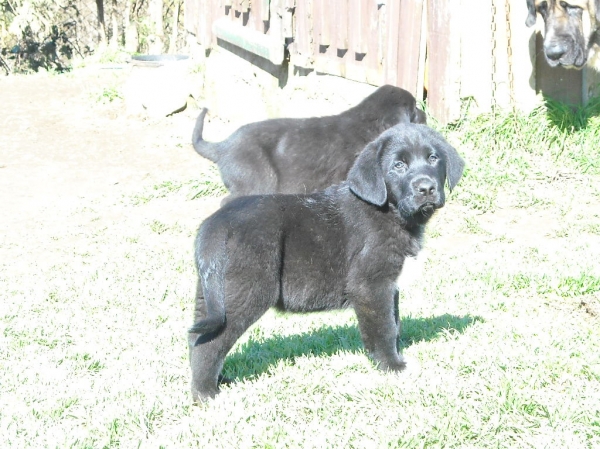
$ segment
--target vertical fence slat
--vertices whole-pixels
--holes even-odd
[[[293,18],[294,6],[289,5],[295,5],[294,1],[290,0],[285,0],[285,5],[282,5],[282,33],[285,38],[292,38],[294,35]]]
[[[313,53],[318,56],[320,52],[320,46],[328,45],[323,42],[323,26],[324,22],[323,17],[325,15],[325,11],[323,9],[324,5],[322,0],[313,0],[312,5],[313,27]]]
[[[281,0],[271,0],[269,3],[269,33],[272,37],[281,39],[283,43],[283,34],[282,23],[283,9],[281,5]]]
[[[399,2],[394,1],[385,5],[386,19],[385,48],[384,71],[384,77],[385,83],[394,85],[397,83],[398,73],[398,48],[399,40],[395,35],[394,30],[399,30],[400,12],[400,7]]]
[[[353,8],[350,14],[349,20],[351,24],[350,28],[350,32],[353,39],[353,44],[352,48],[355,53],[362,54],[366,54],[368,47],[369,29],[368,25],[369,21],[368,0],[354,0],[352,3]]]
[[[507,46],[498,42],[494,46],[492,30],[499,27],[492,22],[492,0],[462,0],[461,9],[454,16],[459,23],[462,35],[461,44],[461,80],[460,93],[462,98],[471,97],[476,99],[475,107],[481,112],[491,110],[492,99],[495,95],[492,84],[493,54],[503,53],[505,59],[507,54]],[[500,0],[496,3],[504,3],[504,0]],[[472,19],[477,16],[477,20]],[[504,58],[499,58],[500,62]]]
[[[249,11],[250,16],[249,25],[255,30],[263,34],[264,32],[264,26],[262,16],[262,0],[254,0],[251,4]]]
[[[319,6],[320,16],[318,16],[320,23],[320,45],[331,46],[331,26],[332,18],[330,4],[327,0],[318,0]]]
[[[346,50],[349,48],[348,35],[348,6],[347,2],[343,1],[337,1],[335,4],[336,30],[336,46],[338,50]]]
[[[367,1],[367,19],[364,31],[367,36],[367,53],[365,62],[366,66],[366,79],[367,83],[372,84],[379,85],[383,84],[383,65],[381,48],[383,44],[382,37],[379,29],[380,25],[380,9],[377,3],[372,1]]]
[[[208,3],[200,2],[199,7],[198,27],[197,41],[204,47],[210,47],[212,39],[211,20],[212,16],[211,11],[213,5]]]
[[[261,10],[261,20],[265,22],[269,21],[270,19],[270,7],[269,9],[270,4],[270,0],[261,0],[260,4],[261,4],[260,8]]]
[[[460,0],[449,0],[441,2],[434,0],[428,0],[428,63],[429,67],[428,74],[428,108],[440,122],[447,123],[460,118],[460,24],[453,21],[453,11],[460,7]]]
[[[509,13],[511,29],[512,72],[514,88],[513,94],[517,108],[527,112],[531,111],[539,102],[536,92],[535,79],[535,61],[536,57],[535,36],[535,27],[531,28],[522,25],[523,21],[523,9],[520,4],[516,5],[512,2]]]
[[[302,67],[308,67],[312,66],[313,58],[313,54],[311,46],[312,36],[310,33],[312,15],[306,1],[300,1],[295,5],[294,12],[293,31],[294,41],[293,50],[295,54],[294,63]]]
[[[421,26],[423,10],[423,0],[404,0],[401,5],[399,21],[399,30],[403,31],[395,36],[398,40],[398,55],[397,59],[398,63],[396,84],[401,87],[409,91],[418,98],[417,88],[418,80],[421,43]]]

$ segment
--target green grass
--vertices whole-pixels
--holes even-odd
[[[200,405],[191,405],[186,328],[191,324],[195,283],[193,241],[196,228],[224,190],[215,171],[200,174],[196,180],[174,179],[135,188],[123,198],[109,198],[78,204],[50,240],[41,229],[0,249],[20,256],[0,257],[0,438],[4,447],[27,448],[328,448],[600,448],[600,320],[580,304],[600,304],[599,161],[598,112],[570,111],[550,102],[529,115],[499,114],[469,119],[441,130],[464,156],[469,169],[427,231],[423,270],[405,283],[399,303],[404,332],[399,344],[415,369],[404,375],[380,373],[365,354],[352,310],[304,315],[269,312],[239,340],[225,361],[224,374],[236,380],[217,399]]]
[[[123,100],[124,96],[119,87],[113,86],[108,86],[91,94],[94,101],[101,104],[108,104],[116,101]]]
[[[220,178],[218,170],[215,166],[211,166],[208,170],[203,173],[196,179],[184,181],[174,180],[169,180],[145,189],[144,192],[136,194],[126,200],[136,205],[148,203],[151,200],[159,198],[167,198],[171,195],[178,194],[184,195],[190,199],[194,199],[206,197],[218,197],[226,194],[227,190]]]
[[[558,177],[576,174],[600,175],[600,98],[596,98],[584,107],[575,108],[548,99],[529,114],[500,112],[465,118],[458,122],[440,130],[458,147],[467,151],[467,170],[457,189],[457,201],[471,208],[482,212],[495,210],[498,206],[498,195],[507,189],[520,189],[518,196],[512,199],[517,207],[529,207],[531,203],[544,202],[543,198],[536,197],[529,189],[523,187],[523,182],[529,180],[551,180]],[[599,194],[597,185],[594,193]]]

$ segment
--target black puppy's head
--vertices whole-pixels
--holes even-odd
[[[423,224],[432,216],[434,211],[444,206],[445,202],[444,186],[447,181],[450,192],[461,178],[465,163],[453,147],[449,145],[441,135],[425,125],[402,124],[389,129],[368,145],[360,154],[348,175],[348,180],[351,191],[363,200],[380,207],[388,204],[394,207],[405,220]]]
[[[369,111],[370,114],[379,117],[383,130],[387,129],[399,123],[409,123],[426,124],[426,114],[416,106],[416,99],[411,93],[401,88],[391,85],[383,85],[363,101],[362,108]]]
[[[559,65],[569,68],[581,68],[586,64],[593,37],[600,21],[600,0],[527,0],[528,15],[525,24],[530,27],[536,23],[537,12],[541,15],[544,21],[544,54],[549,65],[555,67]]]

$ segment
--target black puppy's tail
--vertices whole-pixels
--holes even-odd
[[[203,335],[217,332],[222,329],[225,324],[225,315],[221,316],[216,316],[208,317],[196,323],[191,327],[187,330],[190,333]]]
[[[202,303],[206,304],[206,310],[204,318],[192,325],[188,330],[189,333],[202,335],[216,333],[223,329],[226,323],[225,305],[218,293],[219,289],[215,285],[207,286],[203,286],[202,282],[199,278],[197,286],[196,299],[196,320],[199,316],[198,306]],[[205,281],[211,284],[215,281],[214,277],[207,277]],[[205,295],[205,292],[209,292],[209,296]]]
[[[197,153],[206,158],[216,163],[218,156],[216,149],[217,145],[213,143],[205,141],[202,136],[203,132],[204,121],[208,108],[203,108],[200,113],[197,119],[193,132],[192,139],[192,143],[194,148]]]

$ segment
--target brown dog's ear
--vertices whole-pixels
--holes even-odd
[[[525,23],[527,27],[529,27],[533,26],[536,22],[536,17],[537,19],[534,0],[527,0],[528,15]]]
[[[383,206],[387,200],[387,191],[378,155],[381,144],[379,140],[368,144],[361,152],[349,172],[347,179],[351,191],[366,202],[379,206]]]

